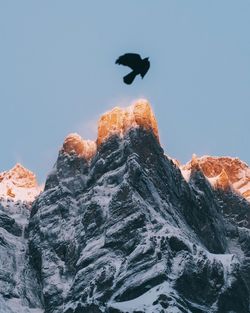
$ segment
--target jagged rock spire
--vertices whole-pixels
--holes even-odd
[[[98,133],[97,144],[99,145],[108,138],[112,135],[117,134],[121,136],[125,134],[127,130],[133,127],[142,127],[147,130],[152,130],[159,142],[158,126],[154,115],[151,107],[148,101],[143,99],[140,99],[130,106],[125,108],[116,107],[110,111],[103,114],[99,120],[98,127]]]
[[[112,110],[105,113],[100,117],[98,124],[98,134],[96,142],[89,140],[84,140],[80,135],[76,133],[72,133],[67,136],[64,141],[62,150],[69,154],[74,153],[81,157],[89,160],[95,155],[98,146],[99,146],[112,135],[116,135],[123,136],[130,128],[135,127],[142,127],[147,130],[153,132],[159,142],[158,126],[154,115],[151,107],[148,101],[143,99],[138,100],[130,106],[126,108],[115,107]]]

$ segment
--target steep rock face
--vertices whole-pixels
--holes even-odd
[[[116,109],[100,121],[96,152],[91,158],[87,158],[75,149],[61,149],[54,168],[48,177],[45,186],[45,190],[33,204],[29,226],[29,252],[31,263],[40,283],[45,313],[69,313],[174,312],[249,313],[249,254],[250,236],[248,224],[239,225],[240,215],[250,211],[249,203],[230,190],[213,189],[198,165],[191,169],[188,182],[184,179],[178,166],[165,156],[159,142],[156,122],[152,124],[152,114],[144,110],[142,115],[136,115],[135,110],[127,121],[132,121],[127,128],[122,115],[131,112],[131,108],[124,111]],[[236,210],[239,203],[241,207],[240,212]],[[236,216],[232,220],[231,211]]]
[[[9,313],[87,313],[164,312],[249,313],[250,267],[250,205],[245,191],[248,187],[248,166],[237,159],[205,157],[201,158],[194,157],[185,167],[165,156],[159,142],[157,123],[148,102],[141,99],[128,109],[115,108],[100,119],[98,129],[98,137],[96,142],[84,140],[77,134],[71,134],[65,139],[54,168],[47,179],[44,192],[35,200],[30,211],[31,203],[41,190],[37,185],[34,174],[18,164],[12,170],[0,174],[0,312]]]
[[[14,168],[9,171],[0,174],[1,179],[0,186],[0,278],[0,313],[38,313],[42,312],[42,302],[41,304],[42,294],[38,292],[40,289],[38,281],[36,279],[36,273],[29,265],[29,256],[27,250],[27,228],[31,207],[29,200],[34,198],[38,194],[39,190],[34,174],[19,164],[17,164]],[[28,201],[21,201],[26,197]]]

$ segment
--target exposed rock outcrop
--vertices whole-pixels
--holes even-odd
[[[116,107],[110,111],[102,115],[99,121],[98,126],[98,133],[97,144],[99,145],[109,138],[110,136],[115,135],[124,136],[127,131],[132,128],[141,127],[148,131],[152,131],[158,140],[159,140],[158,128],[156,120],[150,105],[147,100],[142,99],[137,101],[127,108],[122,108]]]
[[[204,156],[199,158],[195,156],[195,167],[200,169],[208,180],[215,188],[233,188],[235,192],[239,193],[241,195],[245,198],[250,201],[250,169],[247,164],[243,162],[237,158],[225,157],[218,157]],[[183,166],[179,166],[184,176],[188,179],[190,172],[194,167],[194,162],[192,158],[192,161]]]
[[[63,144],[63,152],[65,152],[69,154],[75,153],[77,156],[82,157],[88,160],[92,158],[95,155],[96,151],[96,144],[94,141],[88,140],[83,140],[81,136],[76,133],[72,133],[67,136]]]

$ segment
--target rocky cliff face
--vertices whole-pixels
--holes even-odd
[[[27,230],[32,202],[42,189],[38,185],[34,174],[19,164],[13,168],[0,174],[0,313],[39,313],[43,312],[41,300],[42,299],[41,288],[36,278],[36,273],[29,264],[30,264],[28,249],[28,243]]]
[[[217,184],[212,184],[197,158],[184,168],[165,156],[160,145],[156,121],[148,103],[142,100],[127,109],[116,108],[100,118],[98,129],[98,138],[96,143],[86,141],[74,133],[66,138],[55,165],[47,179],[43,193],[33,203],[27,233],[28,244],[26,254],[28,262],[27,268],[34,274],[33,288],[25,287],[36,292],[31,294],[33,308],[43,308],[44,313],[107,313],[177,312],[246,313],[250,312],[249,304],[250,272],[250,204],[241,194],[235,192],[235,188],[231,188],[231,178],[225,165],[213,175],[217,177]]]

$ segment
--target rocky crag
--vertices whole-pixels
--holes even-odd
[[[2,198],[0,221],[0,275],[0,305],[9,313],[25,312],[64,313],[184,313],[192,312],[209,313],[250,313],[250,208],[248,187],[249,169],[245,163],[233,158],[193,157],[192,161],[183,166],[165,155],[161,145],[156,120],[148,101],[140,100],[126,109],[116,108],[100,117],[98,128],[98,139],[94,142],[85,140],[76,134],[71,134],[66,138],[53,169],[47,178],[44,190],[31,204],[20,202],[23,211],[18,215],[15,200],[11,199],[11,210],[5,199],[11,197],[10,192]],[[7,262],[6,255],[13,260],[13,266]]]

